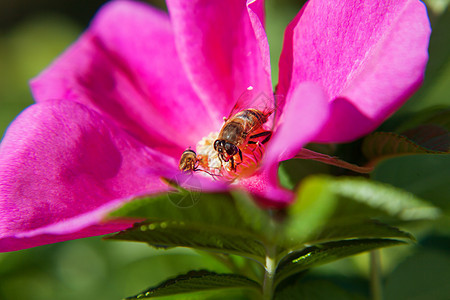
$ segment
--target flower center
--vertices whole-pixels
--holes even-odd
[[[196,148],[198,163],[198,169],[205,171],[214,177],[218,177],[225,180],[233,181],[239,177],[245,177],[254,173],[263,155],[265,148],[263,144],[259,142],[252,144],[240,145],[239,148],[241,150],[242,160],[239,154],[234,155],[232,160],[225,161],[219,157],[219,152],[214,147],[214,142],[218,139],[219,132],[212,132],[197,143]]]

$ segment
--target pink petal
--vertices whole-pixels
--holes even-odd
[[[111,232],[121,229],[128,223],[118,222],[114,224],[98,224],[108,211],[138,195],[162,192],[169,188],[156,176],[144,175],[143,170],[151,166],[176,169],[177,162],[173,159],[150,149],[95,112],[80,104],[69,101],[47,101],[30,107],[21,114],[8,129],[0,148],[0,250],[7,251],[30,247],[41,244]],[[32,238],[29,244],[22,238]],[[48,236],[48,234],[56,234],[65,236]]]
[[[163,165],[158,167],[152,166],[145,169],[143,173],[144,174],[165,179],[188,190],[194,190],[197,192],[224,192],[230,190],[229,185],[227,181],[221,180],[218,178],[214,178],[210,175],[200,170],[192,172],[181,172],[180,170],[173,168],[166,168],[168,167]]]
[[[7,252],[20,250],[39,246],[54,243],[70,240],[108,234],[126,229],[132,226],[137,220],[135,219],[113,220],[106,222],[102,221],[103,217],[119,206],[107,207],[107,209],[102,208],[91,213],[75,217],[67,221],[62,221],[39,229],[0,238],[0,252]],[[78,227],[71,228],[74,224]]]
[[[257,200],[257,203],[267,208],[280,208],[286,206],[294,200],[294,196],[293,192],[284,188],[279,185],[277,176],[278,164],[272,164],[271,166],[260,170],[250,177],[240,179],[238,185],[251,193],[253,197]]]
[[[266,206],[273,207],[278,207],[286,205],[293,201],[293,193],[283,188],[279,185],[277,177],[278,163],[283,160],[289,159],[295,156],[307,142],[308,142],[318,133],[328,117],[328,110],[327,97],[322,88],[318,84],[307,82],[303,82],[288,94],[285,107],[274,132],[274,135],[268,144],[261,164],[261,168],[256,174],[249,178],[242,179],[239,183],[246,189],[260,198],[258,202]]]
[[[168,15],[142,3],[123,1],[112,1],[101,8],[87,32],[46,70],[31,82],[33,93],[38,102],[56,99],[64,99],[79,102],[113,119],[122,127],[153,147],[174,155],[195,144],[216,127],[220,126],[220,122],[214,123],[194,92],[183,70],[175,48],[173,33]]]
[[[287,28],[284,47],[280,62],[280,92],[286,91],[304,81],[320,82],[330,97],[332,111],[330,119],[315,141],[324,142],[342,142],[352,140],[372,130],[403,104],[419,86],[423,79],[424,71],[428,57],[427,50],[430,32],[430,28],[425,7],[420,1],[413,0],[393,1],[371,1],[355,0],[337,1],[313,0],[308,2],[301,12]]]
[[[268,145],[262,162],[263,166],[276,164],[280,161],[289,159],[295,156],[305,144],[311,141],[317,134],[328,119],[329,109],[327,101],[328,97],[321,86],[315,83],[309,82],[302,82],[289,92],[283,112],[279,119],[280,120]]]
[[[169,0],[167,3],[174,27],[176,42],[183,65],[194,88],[205,104],[210,108],[209,112],[216,120],[221,121],[223,117],[228,115],[236,100],[249,86],[268,95],[272,95],[269,54],[267,38],[263,26],[263,1],[259,0],[245,2],[241,0],[217,1],[197,0],[193,1]]]

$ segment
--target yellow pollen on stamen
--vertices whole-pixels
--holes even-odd
[[[204,137],[197,143],[196,148],[197,157],[199,161],[199,169],[206,171],[214,176],[217,176],[221,179],[233,181],[239,177],[245,177],[251,175],[256,169],[264,151],[265,147],[260,144],[248,144],[240,147],[243,157],[243,161],[240,160],[239,155],[235,155],[236,170],[232,170],[230,161],[226,162],[219,159],[218,153],[214,148],[214,143],[218,136],[219,132],[211,132],[208,136]]]
[[[221,171],[220,170],[222,165],[220,160],[218,156],[218,152],[214,148],[214,142],[217,138],[219,133],[217,132],[211,132],[208,136],[204,137],[197,143],[196,148],[197,157],[199,160],[199,168],[200,168],[214,175],[220,175]]]

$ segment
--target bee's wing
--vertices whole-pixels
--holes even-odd
[[[259,110],[268,115],[272,113],[276,110],[276,105],[275,98],[272,94],[268,95],[265,93],[256,90],[250,87],[243,92],[237,100],[235,104],[228,117],[230,118],[240,111],[251,108]]]

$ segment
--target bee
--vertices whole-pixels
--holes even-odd
[[[204,169],[207,168],[208,162],[207,156],[199,155],[197,155],[195,151],[194,151],[189,148],[184,151],[181,156],[179,163],[179,170],[185,172],[195,172],[200,171],[204,172],[208,174],[214,178],[216,178],[217,174],[212,173]]]
[[[190,149],[186,149],[182,154],[179,163],[179,169],[182,171],[196,171],[198,167],[199,161],[196,152]]]
[[[247,99],[254,99],[245,93],[245,97],[241,97],[236,104],[231,113],[231,117],[224,119],[225,123],[222,128],[217,138],[214,143],[214,148],[218,153],[219,159],[226,162],[230,161],[231,166],[231,170],[236,171],[235,155],[239,155],[240,161],[243,161],[242,149],[248,144],[266,143],[271,137],[272,131],[263,129],[263,126],[268,120],[274,109],[269,107],[263,109],[247,108],[239,111],[240,107],[245,106],[250,107],[242,98]],[[265,138],[260,142],[255,140]]]

